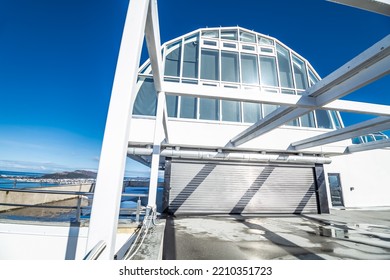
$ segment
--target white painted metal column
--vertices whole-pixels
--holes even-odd
[[[103,240],[107,245],[106,250],[101,254],[101,259],[113,259],[115,252],[115,246],[122,189],[125,167],[132,109],[136,93],[136,83],[143,41],[149,1],[141,0],[130,0],[123,32],[122,38],[109,107],[101,153],[98,173],[92,208],[87,245],[87,252],[91,250],[99,241]]]
[[[155,214],[158,180],[159,164],[160,160],[161,144],[164,138],[164,134],[168,137],[167,127],[166,104],[166,98],[165,93],[162,89],[163,85],[163,76],[162,63],[161,48],[157,6],[157,0],[151,0],[148,13],[148,16],[145,29],[145,33],[149,55],[153,71],[153,76],[155,88],[158,93],[157,104],[157,108],[154,133],[153,150],[151,164],[149,189],[148,202],[148,206]]]
[[[161,143],[164,137],[163,124],[163,119],[165,103],[165,92],[159,92],[158,95],[157,114],[156,112],[155,130],[153,148],[151,167],[150,175],[149,192],[148,201],[148,205],[155,213],[156,207],[156,202],[158,181],[158,177],[160,157],[161,147]]]

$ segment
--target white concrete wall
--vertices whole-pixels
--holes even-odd
[[[88,227],[70,227],[69,224],[51,223],[42,224],[36,223],[12,223],[2,220],[0,223],[0,260],[62,260],[75,258],[77,260],[83,259],[86,254],[87,243]],[[131,228],[127,229],[119,229],[116,246],[116,252],[122,246],[132,233],[134,229]]]
[[[332,163],[329,165],[325,165],[326,176],[328,173],[340,173],[340,178],[341,182],[345,207],[367,207],[390,206],[390,149],[380,149],[370,151],[360,152],[348,155],[338,156],[332,157]],[[329,190],[328,182],[326,177],[326,182]],[[329,198],[330,203],[330,195]]]
[[[169,135],[169,143],[175,145],[185,145],[205,147],[224,147],[231,139],[249,126],[248,124],[236,123],[197,121],[177,119],[169,119],[168,125]],[[262,149],[271,151],[288,149],[291,143],[303,139],[321,134],[330,130],[322,129],[304,128],[287,126],[283,126],[244,144],[239,147],[248,148]],[[133,118],[131,126],[129,141],[133,143],[152,143],[154,134],[154,119]],[[351,144],[351,140],[347,140],[305,150],[315,153],[343,153],[347,145]]]

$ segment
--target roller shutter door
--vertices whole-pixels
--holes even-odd
[[[257,165],[208,162],[177,161],[170,162],[170,169],[166,193],[167,208],[168,212],[176,214],[238,214],[261,213],[318,213],[315,191],[314,171],[312,167]]]

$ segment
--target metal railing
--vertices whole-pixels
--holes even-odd
[[[69,199],[77,198],[77,202],[75,206],[57,205],[48,205],[48,203],[58,202],[62,200],[47,202],[39,203],[35,204],[23,203],[8,203],[0,201],[0,206],[4,206],[15,207],[7,210],[0,211],[1,212],[16,210],[22,208],[38,208],[57,209],[61,209],[76,210],[76,221],[79,222],[84,211],[85,212],[90,211],[91,207],[90,205],[86,206],[82,206],[82,199],[87,197],[89,201],[92,201],[94,193],[92,192],[71,191],[51,190],[43,190],[30,188],[28,189],[4,188],[0,188],[0,192],[6,192],[7,194],[11,192],[23,193],[36,194],[34,193],[42,194],[63,195],[69,196],[73,196]],[[135,213],[135,220],[138,224],[140,221],[140,216],[143,210],[143,207],[141,203],[141,197],[148,197],[148,194],[140,194],[122,193],[122,197],[138,197],[136,207],[124,208],[120,208],[120,215],[131,214]]]

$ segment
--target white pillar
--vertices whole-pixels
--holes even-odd
[[[163,119],[165,104],[166,97],[165,96],[165,92],[159,92],[158,95],[156,118],[155,124],[154,137],[152,158],[151,165],[150,178],[149,189],[148,202],[148,206],[154,210],[155,210],[156,206],[157,189],[158,183],[158,178],[160,157],[161,147],[161,143],[164,137],[163,124]]]
[[[131,117],[133,105],[136,93],[136,83],[143,41],[149,1],[141,0],[130,0],[123,32],[111,97],[102,147],[94,197],[89,228],[87,247],[87,252],[93,248],[98,242],[102,240],[106,242],[107,246],[100,259],[113,259],[115,252],[115,246],[122,189],[126,159],[129,135]]]

